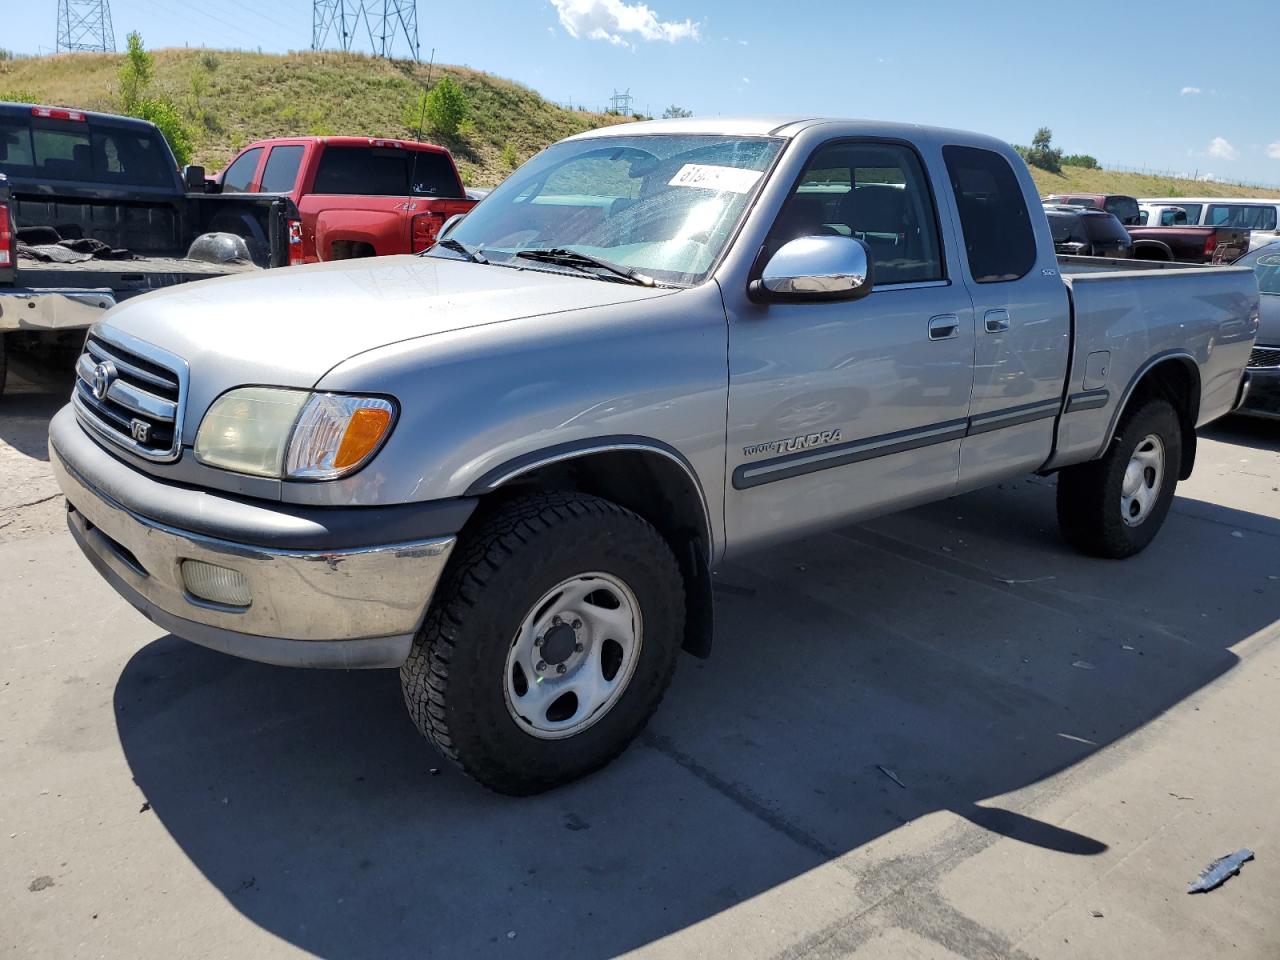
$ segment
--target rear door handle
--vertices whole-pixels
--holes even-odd
[[[938,340],[953,339],[957,337],[959,332],[959,317],[953,314],[931,317],[928,326],[928,335],[930,340]]]
[[[984,323],[986,332],[991,333],[997,333],[1009,330],[1010,324],[1010,319],[1008,311],[1004,309],[994,309],[986,311],[984,315]]]

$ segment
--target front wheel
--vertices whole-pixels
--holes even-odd
[[[1062,536],[1074,547],[1095,556],[1118,559],[1134,555],[1146,547],[1160,529],[1170,508],[1181,467],[1181,433],[1177,413],[1166,399],[1152,397],[1134,404],[1122,417],[1113,440],[1101,459],[1064,469],[1058,474],[1057,511]]]
[[[658,705],[673,674],[682,636],[684,597],[679,567],[665,540],[642,518],[604,499],[574,493],[539,493],[512,500],[489,515],[461,543],[400,675],[406,704],[419,730],[472,778],[498,792],[519,795],[536,793],[573,780],[604,766],[626,747]]]

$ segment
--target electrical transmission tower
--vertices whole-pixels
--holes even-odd
[[[109,0],[58,0],[57,52],[115,52],[115,42]]]
[[[631,115],[633,98],[628,89],[621,94],[615,89],[613,95],[610,99],[612,106],[612,111],[619,115],[626,116]]]
[[[312,50],[322,50],[330,41],[330,33],[342,51],[350,51],[353,47],[362,45],[360,37],[367,37],[370,48],[375,56],[391,58],[397,39],[402,38],[407,45],[410,58],[420,60],[416,2],[412,0],[313,0],[313,29]]]

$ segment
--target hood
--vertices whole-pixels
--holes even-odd
[[[482,325],[669,295],[674,290],[624,285],[574,275],[415,256],[395,256],[290,267],[187,284],[132,299],[110,310],[101,323],[185,358],[190,368],[188,412],[201,411],[219,394],[234,385],[251,384],[310,387],[335,365],[365,351],[402,341]]]

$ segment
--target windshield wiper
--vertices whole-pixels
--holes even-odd
[[[565,248],[541,248],[521,250],[515,253],[516,257],[568,266],[584,270],[595,268],[604,270],[627,282],[652,288],[656,283],[652,277],[627,267],[584,253]]]
[[[440,246],[463,255],[470,262],[484,264],[490,263],[480,252],[478,248],[473,250],[460,241],[452,238],[446,238],[437,241],[435,245]]]

